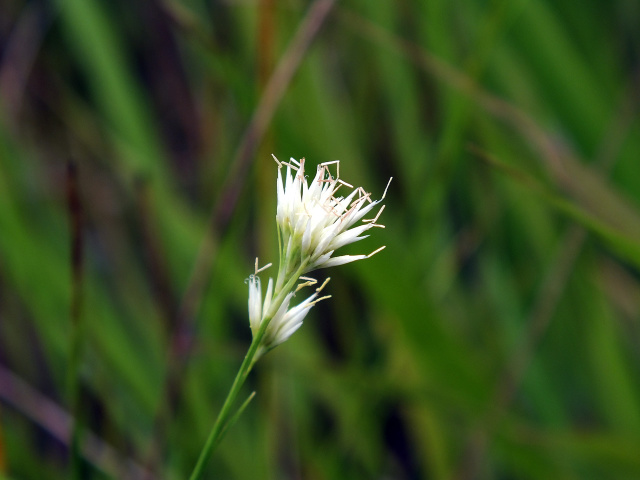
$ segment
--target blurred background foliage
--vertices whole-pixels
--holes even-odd
[[[270,156],[304,158],[311,165],[340,158],[342,178],[379,196],[393,175],[381,222],[388,227],[344,253],[369,252],[384,243],[388,248],[373,259],[317,273],[333,277],[327,291],[334,297],[313,310],[300,331],[259,363],[245,390],[259,393],[211,459],[208,479],[561,479],[640,478],[640,130],[639,119],[640,3],[636,1],[502,0],[479,1],[261,0],[57,0],[4,0],[0,12],[0,477],[15,479],[68,478],[75,437],[81,454],[80,478],[179,479],[189,474],[249,343],[245,281],[258,255],[262,264],[276,260],[275,201],[276,166]]]

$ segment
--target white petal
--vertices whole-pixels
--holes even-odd
[[[332,250],[322,255],[315,260],[309,267],[307,271],[309,271],[313,270],[317,268],[323,268],[323,264],[325,264],[331,257],[334,251]]]
[[[262,311],[264,315],[268,315],[269,311],[269,308],[271,304],[273,287],[273,279],[269,278],[268,286],[266,294]]]
[[[372,225],[368,223],[369,224],[364,224],[341,233],[335,237],[330,243],[328,248],[335,250],[343,246],[368,237],[367,236],[359,237],[360,234],[371,228]]]
[[[284,326],[292,322],[299,317],[300,313],[306,310],[305,314],[312,307],[308,305],[317,297],[317,293],[312,294],[312,295],[295,307],[294,307],[287,312],[281,323]]]
[[[318,261],[317,268],[324,268],[341,265],[355,261],[363,259],[368,257],[365,255],[343,255],[335,258],[331,258],[321,264]]]
[[[262,318],[261,307],[261,285],[259,277],[251,274],[249,281],[249,290],[248,307],[250,323],[251,328],[254,333],[255,334],[259,328]]]
[[[346,198],[340,199],[339,199],[338,203],[335,208],[336,212],[340,215],[341,215],[346,211],[348,210],[349,205],[350,205],[353,198],[357,193],[357,190],[353,190]]]
[[[303,255],[307,255],[310,253],[311,245],[311,241],[313,237],[312,219],[308,219],[307,223],[302,239],[302,251]]]
[[[297,329],[299,329],[303,322],[302,321],[304,317],[311,307],[309,307],[303,314],[297,323],[290,323],[290,325],[278,332],[276,336],[273,340],[272,346],[274,347],[282,343],[288,339]]]
[[[316,298],[318,294],[314,293],[298,305],[287,312],[281,320],[274,326],[272,342],[272,345],[275,346],[285,341],[302,325],[304,319],[312,307],[311,303]]]
[[[344,229],[348,228],[356,222],[358,221],[379,203],[379,200],[371,203],[360,209],[357,209],[344,217],[343,219],[344,225],[345,223]]]
[[[283,182],[282,175],[282,169],[280,168],[278,169],[277,190],[277,201],[278,209],[279,211],[282,207],[284,203],[285,199],[285,195]]]
[[[326,252],[329,245],[334,238],[339,227],[340,226],[335,225],[331,225],[323,229],[319,239],[318,238],[316,247],[313,252],[312,256],[315,257],[323,255]]]
[[[287,295],[275,314],[269,324],[268,330],[273,331],[277,330],[278,325],[281,323],[288,309],[289,304],[295,292],[292,292]]]

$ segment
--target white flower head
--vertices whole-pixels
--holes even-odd
[[[297,161],[292,158],[289,162],[280,162],[274,157],[279,167],[277,185],[277,194],[278,198],[276,219],[281,237],[281,254],[292,269],[303,263],[306,272],[316,269],[339,265],[369,257],[383,249],[382,247],[368,255],[346,255],[333,257],[334,252],[342,246],[367,238],[363,233],[374,227],[384,228],[384,226],[376,223],[385,206],[380,208],[374,218],[362,220],[364,216],[380,203],[385,197],[375,201],[371,200],[371,194],[366,192],[362,187],[355,188],[339,178],[339,161],[328,162],[319,165],[314,179],[308,185],[304,171],[304,159]],[[344,197],[337,193],[340,189],[349,188],[353,190]],[[330,169],[335,165],[336,177],[332,175]],[[283,180],[282,170],[286,165],[286,174]],[[361,220],[361,225],[353,226]]]

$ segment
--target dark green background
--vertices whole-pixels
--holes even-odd
[[[343,179],[380,197],[389,177],[393,176],[379,230],[344,253],[357,254],[388,247],[371,259],[317,273],[333,277],[325,291],[334,297],[313,309],[301,330],[258,363],[242,395],[258,394],[210,460],[207,479],[640,479],[640,128],[638,116],[640,65],[640,3],[634,0],[609,1],[299,0],[157,1],[60,0],[56,2],[7,0],[0,7],[0,473],[10,479],[69,478],[69,413],[76,411],[83,422],[81,478],[143,478],[135,468],[150,468],[150,478],[183,479],[190,472],[250,341],[246,281],[256,259],[277,263],[275,163],[269,156],[305,158],[311,174],[316,163],[340,159]],[[72,404],[75,367],[79,374],[79,408]],[[71,344],[75,334],[81,346],[74,364]]]

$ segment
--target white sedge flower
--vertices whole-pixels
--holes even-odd
[[[374,218],[362,219],[385,198],[386,190],[380,200],[373,201],[370,194],[360,187],[356,188],[339,179],[339,161],[329,162],[319,165],[314,179],[309,185],[304,175],[304,159],[298,161],[291,159],[289,163],[279,161],[274,157],[278,164],[277,197],[277,221],[280,249],[280,260],[276,284],[270,277],[263,301],[259,273],[271,265],[259,268],[256,258],[255,273],[249,277],[249,292],[248,307],[250,324],[254,338],[261,337],[256,358],[288,339],[301,325],[305,317],[314,305],[328,296],[318,298],[320,291],[327,285],[328,279],[310,296],[295,306],[290,308],[291,301],[299,289],[317,284],[316,280],[303,276],[309,271],[343,264],[370,257],[384,248],[384,246],[367,255],[345,255],[333,257],[334,252],[341,247],[366,238],[365,232],[374,227],[385,228],[376,223],[385,206],[380,208]],[[344,187],[353,189],[346,197],[336,195],[338,190]],[[336,177],[331,176],[330,168],[335,165]],[[282,169],[286,165],[286,175],[283,180]]]
[[[277,185],[277,213],[276,217],[281,241],[281,255],[288,267],[286,273],[291,273],[301,265],[305,265],[304,272],[343,264],[370,257],[384,248],[380,248],[368,255],[346,255],[333,257],[334,252],[342,246],[367,238],[363,233],[374,227],[385,228],[376,222],[385,207],[380,208],[374,218],[366,220],[361,219],[368,213],[384,199],[384,193],[380,200],[372,201],[369,194],[361,187],[355,188],[339,178],[339,161],[323,163],[319,165],[314,179],[308,185],[304,173],[304,159],[297,161],[292,158],[289,163],[280,162],[274,157],[279,167]],[[353,189],[346,197],[338,196],[337,191],[344,186]],[[336,177],[331,176],[330,165],[336,165]],[[283,180],[282,169],[286,164],[286,174]],[[354,226],[360,219],[362,224]]]

